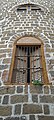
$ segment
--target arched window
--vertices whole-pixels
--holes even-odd
[[[29,4],[23,4],[16,7],[17,8],[17,12],[21,12],[25,11],[26,12],[33,11],[37,12],[35,11],[44,12],[45,11],[46,13],[47,9],[46,8],[37,4],[27,3]]]
[[[15,43],[13,50],[13,54],[12,61],[10,69],[9,78],[9,82],[18,84],[27,84],[25,83],[31,84],[38,82],[45,84],[48,84],[49,83],[48,80],[46,69],[45,60],[44,55],[43,44],[39,39],[32,37],[24,37],[20,39]]]

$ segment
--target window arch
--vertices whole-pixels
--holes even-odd
[[[39,39],[34,37],[30,37],[30,36],[28,37],[23,37],[18,40],[17,39],[17,43],[16,41],[13,48],[13,53],[11,65],[9,75],[8,82],[14,84],[28,84],[26,83],[31,84],[33,84],[35,82],[39,82],[43,84],[47,84],[49,83],[47,75],[45,60],[44,53],[44,49],[43,49],[44,47],[43,42]]]
[[[22,4],[17,6],[16,9],[17,7],[17,12],[18,12],[22,11],[20,12],[26,11],[24,12],[28,11],[27,12],[31,11],[35,11],[36,13],[36,11],[43,12],[48,12],[48,9],[45,7],[38,4],[28,3],[26,4]]]

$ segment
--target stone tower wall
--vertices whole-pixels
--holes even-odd
[[[54,120],[54,0],[16,0],[0,0],[0,120],[24,120],[25,117],[25,120],[48,120],[46,119],[52,120],[50,119]],[[44,45],[44,52],[46,63],[47,70],[49,81],[50,82],[52,82],[52,85],[45,86],[47,85],[41,86],[29,86],[30,93],[28,95],[28,86],[22,85],[24,86],[15,85],[17,86],[12,85],[8,85],[10,86],[4,84],[4,81],[7,82],[11,63],[12,53],[13,49],[13,45],[17,38],[19,38],[27,35],[34,36],[39,38],[43,41]],[[22,4],[28,4],[28,2],[40,6],[43,10],[41,13],[40,11],[34,12],[30,11],[29,13],[22,12],[22,13],[17,11],[17,7]]]

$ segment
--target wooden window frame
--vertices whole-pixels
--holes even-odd
[[[13,47],[13,52],[12,57],[11,64],[9,72],[8,80],[7,84],[13,84],[14,85],[18,83],[14,83],[11,81],[13,69],[14,65],[15,56],[16,50],[16,46],[18,45],[19,46],[23,45],[21,46],[26,46],[35,45],[35,44],[35,43],[29,43],[29,42],[26,44],[22,42],[23,43],[18,43],[16,42]],[[43,81],[44,86],[45,85],[49,84],[48,75],[47,76],[46,65],[44,53],[44,45],[42,41],[41,44],[37,43],[36,42],[36,45],[42,45],[41,46],[41,55],[42,55],[41,59],[43,71],[44,80]],[[30,84],[32,84],[31,82]],[[26,82],[26,84],[27,84],[27,83]]]

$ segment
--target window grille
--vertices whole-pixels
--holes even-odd
[[[18,6],[17,11],[18,12],[22,11],[20,12],[25,11],[29,11],[27,12],[32,11],[42,11],[42,8],[40,6],[31,4],[26,4],[24,5]]]
[[[28,83],[32,83],[33,80],[36,80],[34,81],[38,80],[42,82],[43,80],[42,68],[41,59],[42,55],[41,57],[41,45],[27,46],[23,46],[19,45],[19,47],[17,44],[16,49],[14,64],[12,75],[12,82],[15,83],[23,84]]]

